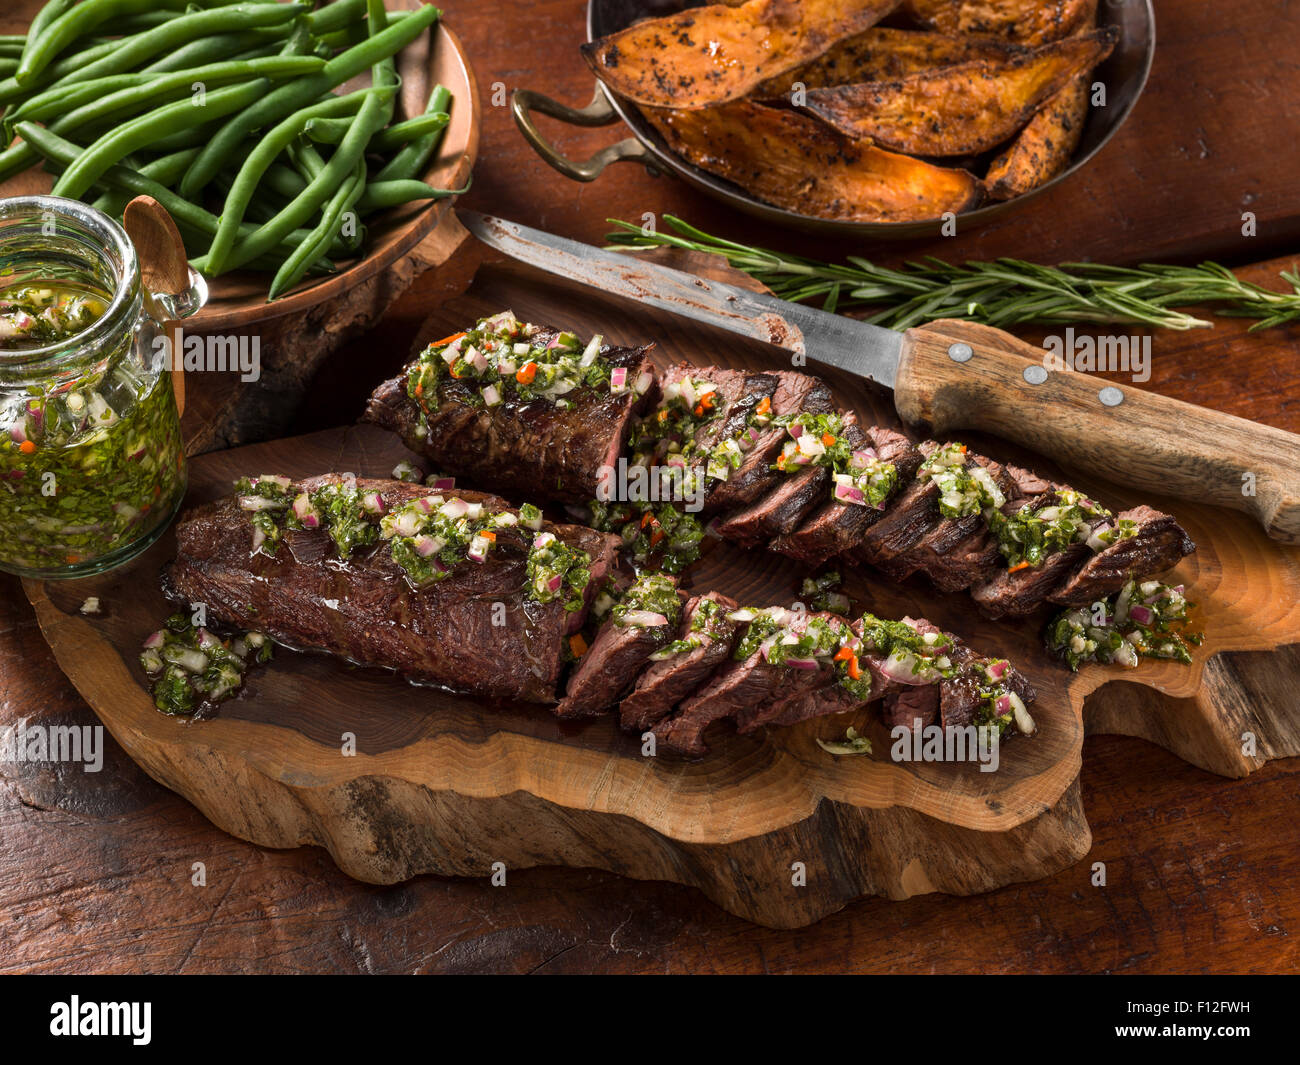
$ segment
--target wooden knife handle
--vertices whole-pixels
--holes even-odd
[[[957,320],[940,320],[905,333],[894,397],[903,419],[941,437],[963,429],[989,432],[1038,451],[1067,465],[1158,494],[1211,503],[1254,514],[1273,540],[1300,543],[1300,436],[1077,371],[1044,371],[1044,351],[997,329]]]

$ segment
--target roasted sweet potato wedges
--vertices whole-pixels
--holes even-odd
[[[581,52],[594,73],[613,91],[644,106],[693,110],[744,97],[764,81],[812,60],[838,41],[863,32],[899,6],[900,0],[751,0],[738,4],[717,3],[639,22],[620,32],[584,45]]]
[[[1061,39],[1095,23],[1097,0],[904,0],[901,10],[920,25],[949,34],[987,34],[1035,44]]]
[[[710,109],[689,111],[645,109],[645,113],[673,151],[698,167],[729,180],[767,202],[805,215],[862,222],[890,222],[932,219],[950,211],[956,213],[973,207],[982,196],[981,181],[967,171],[942,167],[851,140],[802,113],[743,100]]]
[[[1053,178],[1066,168],[1079,143],[1087,116],[1091,84],[1087,75],[1080,75],[1048,101],[1019,134],[1008,149],[997,157],[990,166],[984,182],[992,199],[1005,200],[1021,195]]]
[[[890,81],[819,89],[807,92],[806,107],[847,136],[871,141],[887,148],[922,156],[951,156],[981,153],[1010,139],[1035,113],[1039,107],[1075,77],[1092,69],[1111,52],[1118,32],[1109,27],[1041,46],[1023,56],[1000,62],[979,60]]]
[[[814,61],[761,83],[755,95],[767,99],[786,95],[797,82],[810,89],[869,82],[891,81],[919,73],[975,60],[1003,61],[1027,54],[1029,48],[999,38],[959,36],[941,33],[874,26],[864,33],[840,42]]]

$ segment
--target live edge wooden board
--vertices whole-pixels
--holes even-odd
[[[969,894],[1045,876],[1083,858],[1092,842],[1077,783],[1086,731],[1143,736],[1207,771],[1238,777],[1273,758],[1300,754],[1300,550],[1273,544],[1245,514],[1147,498],[1178,516],[1200,548],[1178,568],[1207,637],[1192,666],[1145,662],[1137,671],[1092,667],[1072,676],[1040,647],[1041,618],[1013,625],[986,621],[965,596],[942,597],[920,581],[899,586],[870,574],[851,575],[846,586],[859,605],[886,616],[921,615],[967,638],[981,651],[1006,655],[1029,675],[1040,696],[1032,707],[1039,735],[1004,743],[998,771],[982,774],[975,765],[891,762],[890,740],[869,712],[816,720],[750,737],[721,733],[703,761],[642,756],[639,738],[619,732],[612,717],[563,726],[541,707],[484,704],[318,656],[281,651],[214,719],[189,722],[155,712],[136,659],[141,641],[170,610],[158,586],[159,571],[175,551],[170,535],[125,570],[72,583],[25,584],[58,662],[124,748],[156,779],[185,796],[222,829],[267,847],[324,846],[351,877],[388,884],[424,873],[486,877],[494,870],[558,863],[694,885],[723,908],[776,928],[805,926],[868,893],[900,898],[932,891]],[[506,306],[526,320],[564,325],[626,344],[655,339],[660,366],[680,360],[762,368],[789,367],[786,353],[509,266],[483,268],[469,292],[430,318],[424,335],[441,336]],[[190,502],[218,497],[242,473],[277,472],[295,476],[337,469],[384,477],[405,452],[392,436],[359,426],[203,456],[192,463]],[[688,588],[717,588],[747,602],[790,602],[804,573],[790,561],[717,543],[685,579]],[[829,373],[840,399],[869,421],[897,424],[889,395]],[[874,755],[836,758],[820,750],[814,737],[839,738],[850,724],[873,737]],[[1070,480],[1117,509],[1138,502],[1136,495],[1085,470],[1068,470]],[[986,438],[970,438],[979,449],[1051,472],[1053,464]],[[101,616],[78,612],[90,595],[100,598]]]

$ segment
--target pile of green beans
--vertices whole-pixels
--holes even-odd
[[[367,215],[404,204],[442,198],[464,191],[432,188],[421,179],[437,152],[450,117],[451,93],[435,86],[422,114],[398,116],[396,54],[432,28],[442,13],[429,3],[410,11],[390,11],[378,0],[47,0],[24,36],[0,36],[0,181],[40,164],[56,175],[54,194],[83,200],[118,216],[132,196],[150,194],[173,214],[195,268],[212,278],[237,269],[273,273],[267,299],[278,299],[305,278],[332,272],[363,250]],[[340,95],[340,86],[369,71],[370,87]]]

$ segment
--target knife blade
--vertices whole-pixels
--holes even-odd
[[[1060,461],[1162,495],[1218,505],[1252,514],[1273,539],[1300,544],[1300,436],[1077,371],[1049,368],[1044,352],[1001,330],[967,321],[940,320],[899,333],[858,321],[536,230],[507,220],[459,210],[461,221],[486,245],[547,272],[756,339],[894,389],[894,405],[905,422],[930,435],[947,436],[956,430],[977,430],[1009,439]]]
[[[495,217],[460,209],[459,216],[468,229],[486,245],[547,272],[765,342],[892,388],[895,382],[902,346],[901,333],[728,284],[709,280],[619,252],[601,249]]]

